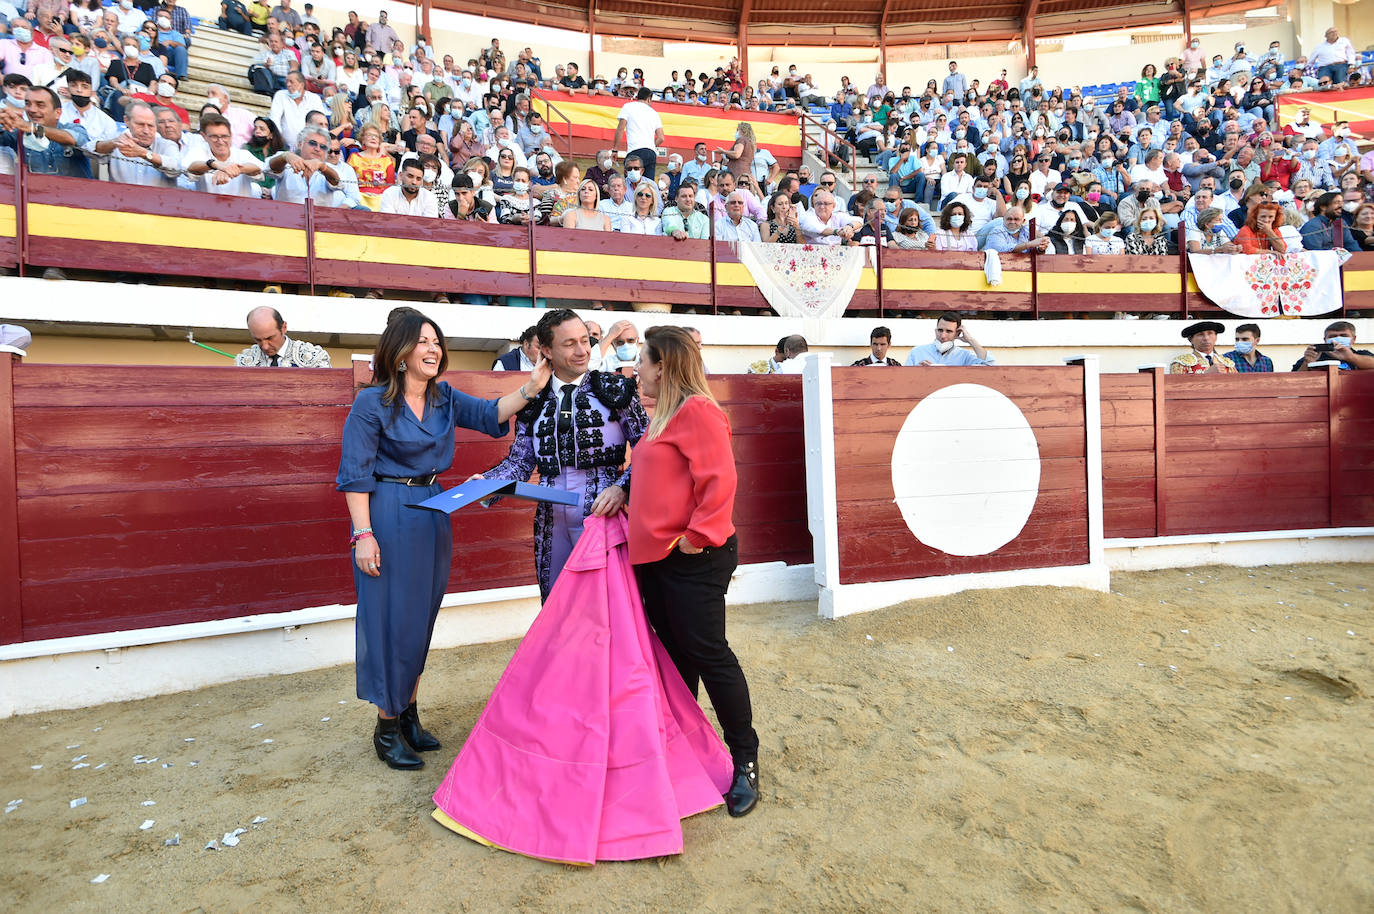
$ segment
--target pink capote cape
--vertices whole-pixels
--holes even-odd
[[[437,820],[485,843],[536,858],[582,864],[605,860],[631,860],[683,852],[681,819],[722,804],[733,774],[730,756],[647,623],[627,549],[627,519],[619,514],[606,518],[591,517],[539,615],[517,649],[458,756],[434,796]]]

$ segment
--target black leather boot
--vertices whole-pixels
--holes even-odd
[[[424,767],[424,761],[412,750],[401,734],[399,718],[386,719],[379,716],[374,734],[374,744],[378,757],[394,769],[405,770],[415,770]]]
[[[742,817],[754,809],[758,801],[758,766],[756,760],[744,763],[736,763],[734,770],[734,778],[729,791],[724,797],[729,815],[733,817]]]
[[[410,747],[419,752],[437,750],[442,747],[440,741],[422,727],[419,720],[416,702],[412,702],[399,716],[400,729],[403,736]]]

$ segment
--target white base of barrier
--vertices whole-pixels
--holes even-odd
[[[354,662],[356,605],[332,605],[281,613],[22,643],[0,647],[0,717],[139,699],[239,680],[306,671]],[[432,646],[440,649],[523,637],[539,610],[538,587],[532,585],[447,595],[436,623]],[[780,562],[741,566],[732,581],[728,599],[732,605],[815,599],[816,591],[811,566],[787,566]]]
[[[1107,539],[1105,543],[1108,567],[1114,571],[1143,571],[1217,564],[1244,567],[1278,564],[1360,562],[1374,562],[1374,527],[1349,527],[1342,528],[1272,531],[1124,539]]]
[[[885,608],[910,600],[946,595],[973,589],[993,589],[1026,586],[1078,587],[1105,592],[1110,590],[1108,567],[1100,564],[1077,565],[953,575],[885,582],[850,584],[821,588],[819,600],[819,615],[824,618],[833,618]]]

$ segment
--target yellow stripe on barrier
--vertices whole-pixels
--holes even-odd
[[[738,121],[724,114],[696,116],[664,111],[660,114],[666,136],[692,137],[728,143],[733,142]],[[613,131],[617,128],[619,109],[603,105],[554,99],[554,107],[575,125]],[[799,147],[798,125],[751,121],[757,144]],[[532,108],[539,111],[546,121],[557,124],[563,120],[555,113],[550,116],[547,103],[537,99],[532,103]]]
[[[1039,293],[1099,295],[1108,296],[1122,294],[1167,294],[1178,295],[1180,291],[1179,276],[1175,273],[1055,273],[1039,272],[1037,286]]]
[[[1344,274],[1344,291],[1349,292],[1363,292],[1374,291],[1374,270],[1347,270]]]
[[[710,262],[680,261],[664,258],[639,257],[611,254],[598,254],[539,250],[537,256],[538,276],[562,276],[583,278],[687,283],[710,285]]]
[[[135,245],[163,246],[219,252],[299,257],[307,256],[306,230],[223,222],[213,220],[68,207],[46,204],[30,204],[28,208],[28,231],[31,236]]]
[[[883,276],[884,282],[884,291],[928,291],[1015,293],[1028,294],[1031,290],[1030,272],[1004,271],[1001,286],[989,286],[983,271],[975,268],[961,269],[935,269],[885,268]]]
[[[0,205],[0,237],[14,238],[17,234],[17,223],[15,206],[10,205]]]
[[[315,235],[315,254],[318,259],[368,262],[404,266],[443,266],[467,270],[524,274],[529,274],[528,249],[523,247],[510,248],[454,242],[427,241],[411,239],[321,232]]]

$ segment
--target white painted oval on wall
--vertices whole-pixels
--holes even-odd
[[[927,396],[909,412],[893,446],[892,479],[896,502],[909,529],[923,544],[951,555],[974,556],[993,553],[1020,534],[1033,509],[1038,493],[1041,467],[1037,440],[1025,416],[1010,398],[984,385],[962,383],[943,387]]]

